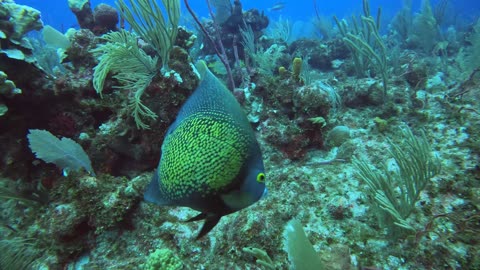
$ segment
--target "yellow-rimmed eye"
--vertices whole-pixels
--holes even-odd
[[[265,183],[265,174],[263,173],[259,173],[257,176],[257,182],[261,183]]]

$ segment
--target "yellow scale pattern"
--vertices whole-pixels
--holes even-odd
[[[158,172],[164,194],[172,200],[188,197],[193,192],[199,192],[205,196],[228,186],[238,174],[247,157],[251,138],[235,122],[230,115],[220,112],[209,111],[208,113],[199,113],[193,114],[184,119],[181,123],[168,137],[167,145],[163,149],[161,165]]]

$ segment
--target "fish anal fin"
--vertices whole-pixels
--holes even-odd
[[[186,221],[187,222],[197,221],[202,220],[207,218],[207,214],[205,213],[202,213],[198,214],[198,215],[191,218]]]
[[[205,219],[205,221],[200,231],[195,239],[196,240],[200,239],[213,229],[219,221],[221,217],[220,215],[215,215],[204,213],[200,213],[200,214],[186,221],[188,222],[197,221]]]

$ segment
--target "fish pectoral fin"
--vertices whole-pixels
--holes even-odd
[[[201,238],[213,229],[219,221],[221,217],[220,215],[215,215],[204,213],[200,213],[200,214],[186,221],[188,222],[197,221],[205,219],[205,222],[202,227],[195,240],[197,240]]]
[[[155,172],[150,183],[146,188],[145,192],[144,193],[144,199],[148,202],[150,202],[156,204],[160,206],[169,205],[170,201],[164,198],[163,197],[160,191],[158,180],[158,174],[156,170]]]

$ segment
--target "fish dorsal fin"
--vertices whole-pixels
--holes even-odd
[[[201,81],[195,90],[182,107],[178,114],[176,119],[169,129],[169,132],[173,132],[184,119],[193,115],[218,114],[223,115],[231,119],[235,119],[236,125],[245,130],[251,129],[250,124],[247,119],[243,110],[230,90],[213,74],[209,70],[204,61],[199,61],[196,65],[197,70],[201,77]]]
[[[197,62],[195,66],[200,76],[200,79],[203,80],[205,76],[205,74],[208,70],[208,68],[205,62],[206,61],[201,60]]]

